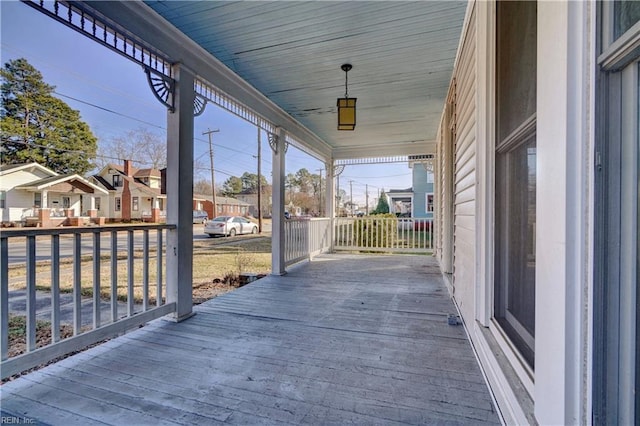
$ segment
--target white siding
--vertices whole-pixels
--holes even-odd
[[[475,170],[476,158],[476,76],[475,9],[466,30],[458,64],[454,72],[456,84],[455,104],[456,116],[456,136],[454,150],[454,238],[453,281],[455,298],[467,323],[473,323],[475,316],[474,308],[475,302],[475,222],[476,177]]]

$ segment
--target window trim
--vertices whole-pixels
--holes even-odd
[[[425,195],[425,213],[430,213],[434,214],[435,212],[435,203],[434,192],[427,192]],[[429,203],[429,198],[431,195],[431,203]],[[429,211],[429,204],[431,204],[431,208]]]
[[[140,199],[138,196],[134,196],[131,201],[132,203],[132,211],[139,211],[140,207]]]
[[[120,212],[121,210],[121,197],[115,197],[114,204],[114,211],[116,212]]]

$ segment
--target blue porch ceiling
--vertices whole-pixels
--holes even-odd
[[[434,140],[451,76],[466,8],[466,1],[430,1],[408,2],[384,1],[298,1],[294,2],[230,1],[145,1],[152,9],[329,144],[335,151],[366,152],[405,154],[406,146],[417,145],[424,146],[423,152],[430,152],[429,142]],[[344,95],[344,73],[339,66],[347,62],[353,64],[353,70],[349,72],[349,96],[358,98],[357,128],[352,132],[336,131],[336,99]]]

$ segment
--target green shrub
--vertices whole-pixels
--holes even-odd
[[[385,247],[397,238],[397,222],[395,214],[384,214],[374,215],[356,219],[354,225],[354,242],[356,246],[366,248],[374,248]]]

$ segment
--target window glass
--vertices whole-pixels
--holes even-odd
[[[34,207],[37,208],[41,208],[42,206],[42,194],[38,192],[34,193]]]
[[[536,18],[537,2],[519,1],[498,2],[497,59],[497,92],[496,96],[498,117],[498,141],[503,141],[518,128],[527,119],[536,112],[536,36]]]
[[[138,211],[139,209],[139,197],[132,197],[132,210],[134,211]]]
[[[63,204],[63,208],[70,208],[70,197],[62,197]]]
[[[101,197],[96,197],[95,200],[95,209],[97,210],[101,210]]]
[[[537,3],[525,1],[504,1],[497,3],[496,110],[498,123],[496,128],[495,247],[494,318],[529,365],[534,368],[535,326],[535,264],[536,200],[536,130],[535,126],[536,98],[536,45]]]
[[[0,191],[0,208],[6,208],[6,191],[2,190],[4,191]]]
[[[614,2],[614,38],[616,39],[620,37],[635,24],[640,20],[640,1],[636,0],[626,0],[622,1],[618,0]]]
[[[122,187],[123,185],[122,176],[118,174],[119,175],[113,175],[113,187]]]
[[[116,197],[115,200],[115,211],[120,211],[121,209],[121,199],[120,197]]]

